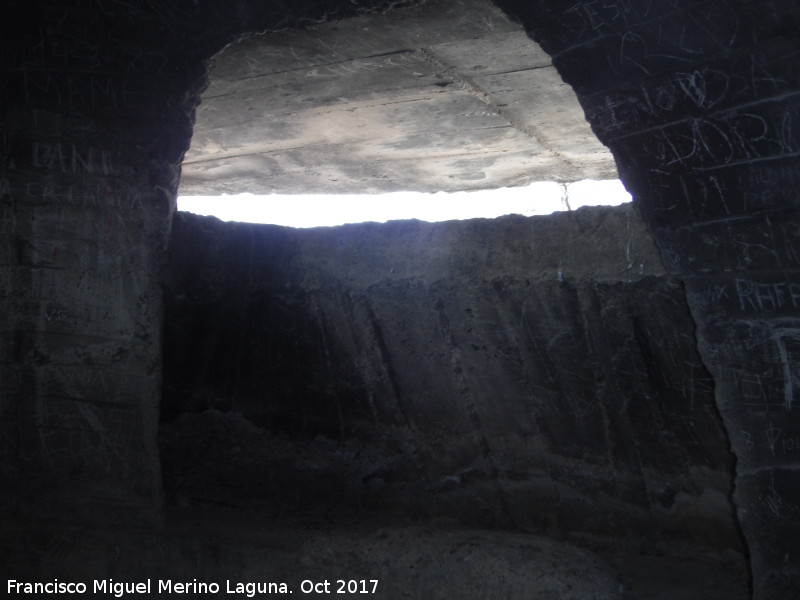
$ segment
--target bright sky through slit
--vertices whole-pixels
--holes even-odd
[[[212,215],[222,220],[280,225],[299,228],[340,225],[345,223],[376,222],[404,219],[417,219],[430,222],[476,218],[492,218],[509,214],[520,214],[525,216],[546,215],[558,211],[571,210],[590,205],[618,205],[632,200],[620,180],[586,180],[565,185],[553,182],[539,182],[523,187],[451,193],[440,192],[433,194],[414,192],[400,192],[383,194],[335,195],[259,195],[248,194],[213,196],[180,196],[177,209],[202,215]]]

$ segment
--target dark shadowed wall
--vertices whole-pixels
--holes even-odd
[[[2,498],[5,513],[76,519],[136,514],[157,520],[161,490],[155,437],[160,386],[160,273],[183,153],[189,144],[194,109],[211,56],[244,33],[289,27],[389,5],[361,5],[335,0],[281,4],[248,1],[146,2],[84,0],[73,3],[13,0],[4,3],[0,49],[0,192],[3,260],[0,275],[4,306],[0,331]],[[620,171],[660,249],[666,268],[685,285],[703,362],[714,381],[715,398],[736,457],[735,507],[751,554],[755,598],[790,598],[799,595],[798,388],[799,334],[798,255],[798,69],[800,6],[793,0],[684,0],[534,1],[497,0],[548,51],[561,75],[576,91],[595,133],[614,153]]]
[[[518,217],[433,224],[410,221],[305,230],[229,223],[183,213],[175,216],[167,276],[162,451],[167,490],[184,501],[337,510],[366,506],[396,509],[407,514],[436,514],[471,524],[526,528],[617,545],[657,547],[662,541],[694,540],[704,544],[739,547],[730,500],[733,462],[714,401],[712,381],[697,352],[693,326],[682,285],[663,271],[657,251],[633,207],[625,205],[529,218]],[[238,424],[244,435],[220,431]],[[204,451],[212,434],[222,442]],[[241,414],[262,430],[240,423]],[[212,482],[228,481],[222,490]]]

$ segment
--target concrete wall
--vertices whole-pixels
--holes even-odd
[[[633,206],[588,209],[542,217],[441,223],[397,222],[305,230],[227,223],[183,213],[176,214],[166,277],[162,451],[165,486],[172,500],[193,504],[259,506],[287,513],[302,508],[334,514],[368,508],[419,517],[436,516],[471,525],[526,529],[595,544],[653,552],[679,542],[741,549],[730,500],[734,464],[714,401],[713,383],[700,358],[683,287],[664,272],[656,249]]]
[[[550,55],[564,78],[575,89],[597,136],[614,152],[621,175],[661,249],[667,268],[685,283],[703,358],[715,381],[715,393],[737,460],[735,499],[739,517],[751,551],[755,598],[789,597],[800,592],[800,569],[796,560],[800,504],[797,469],[798,451],[793,441],[800,429],[796,400],[800,304],[795,294],[800,263],[795,252],[798,216],[798,67],[800,7],[788,0],[754,4],[746,2],[611,2],[602,4],[544,1],[533,4],[502,0],[498,4],[518,16]]]
[[[3,503],[9,510],[37,508],[54,517],[77,516],[85,505],[148,513],[158,509],[158,470],[154,443],[159,363],[158,265],[167,230],[182,155],[189,142],[193,109],[208,58],[242,32],[290,26],[336,13],[342,17],[359,10],[350,2],[295,3],[281,8],[254,2],[145,3],[141,2],[6,2],[0,56],[3,133],[0,137],[0,197],[3,213],[2,409]],[[675,0],[599,2],[502,0],[497,3],[520,19],[551,56],[565,80],[575,88],[598,137],[614,151],[623,180],[633,194],[670,270],[685,282],[705,365],[715,380],[716,399],[737,458],[736,507],[751,552],[755,598],[788,598],[798,594],[798,510],[797,322],[798,62],[798,5],[791,0],[760,2]]]

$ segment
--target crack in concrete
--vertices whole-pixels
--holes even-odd
[[[510,74],[521,73],[545,69],[551,69],[555,70],[555,68],[552,64],[540,66],[509,70],[507,71],[495,72],[484,74],[482,72],[481,76],[489,77],[494,76],[505,75]]]
[[[445,91],[436,91],[426,90],[426,94],[393,101],[379,102],[359,101],[352,101],[345,98],[346,102],[298,111],[291,111],[284,113],[273,113],[274,120],[280,120],[299,116],[312,114],[317,116],[341,112],[351,112],[357,110],[388,106],[399,104],[430,101],[435,99],[432,95],[446,93]],[[228,131],[233,127],[245,126],[252,127],[252,117],[239,122],[217,127],[195,127],[194,135],[201,133],[207,134],[211,132]],[[269,88],[262,88],[254,91],[265,91]],[[184,164],[188,164],[192,161],[184,161]]]
[[[441,78],[450,80],[488,106],[499,115],[508,121],[511,126],[533,140],[568,166],[577,169],[577,165],[557,150],[533,128],[520,121],[513,113],[504,109],[496,103],[490,92],[485,91],[473,81],[455,68],[440,61],[429,48],[421,48],[416,51],[433,69],[436,75]]]
[[[415,51],[411,49],[404,49],[393,51],[364,56],[345,58],[343,60],[309,64],[294,68],[266,72],[255,75],[247,76],[228,80],[227,83],[235,83],[290,73],[294,73],[335,66],[373,59],[391,56],[407,55],[415,58]],[[237,94],[242,92],[238,91],[233,92],[204,96],[204,99],[218,98]],[[250,92],[255,90],[242,90]]]
[[[329,143],[305,145],[254,151],[253,152],[216,156],[212,158],[204,159],[198,159],[191,161],[186,161],[182,164],[198,164],[209,163],[222,160],[272,154],[307,148],[320,148],[340,146],[351,142],[337,142],[333,143]],[[448,159],[460,157],[478,157],[483,155],[492,156],[496,154],[493,150],[479,150],[472,152],[464,152],[431,154],[428,158],[435,158]],[[390,162],[396,162],[406,160],[419,160],[419,155],[412,156],[395,156],[391,158]],[[382,161],[365,161],[369,164],[376,164]],[[498,129],[496,128],[478,128],[481,129]],[[301,168],[300,171],[308,169],[306,168]]]

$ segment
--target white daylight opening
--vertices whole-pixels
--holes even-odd
[[[325,195],[261,195],[247,194],[212,196],[182,196],[178,198],[178,210],[209,216],[214,216],[224,221],[270,224],[299,228],[329,226],[367,222],[385,222],[393,220],[414,219],[431,222],[477,218],[493,218],[510,214],[519,214],[524,216],[545,215],[560,211],[575,210],[580,207],[602,205],[615,206],[631,201],[631,197],[619,180],[586,180],[572,183],[540,182],[521,187],[447,193],[398,192],[381,194]]]

